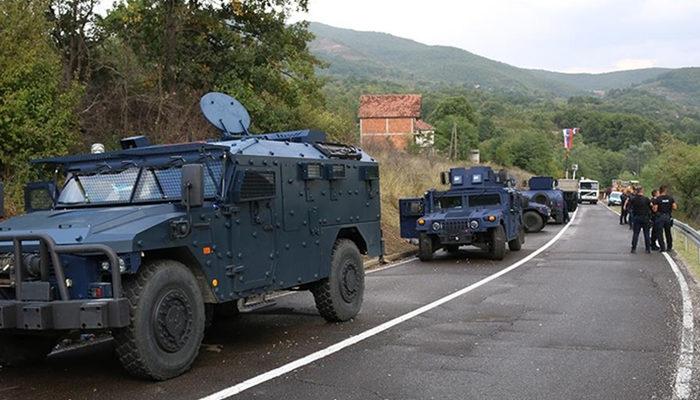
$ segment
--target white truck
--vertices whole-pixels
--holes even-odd
[[[599,196],[599,181],[593,180],[583,178],[579,180],[579,185],[578,194],[579,192],[578,201],[580,203],[587,202],[591,204],[596,204],[598,200]]]

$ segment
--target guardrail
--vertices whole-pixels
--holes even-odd
[[[690,251],[689,245],[693,245],[695,247],[699,265],[700,263],[700,232],[696,230],[687,224],[677,220],[674,220],[673,228],[676,232],[680,233],[683,238],[683,243],[686,252]],[[674,239],[674,247],[678,246],[678,241]]]

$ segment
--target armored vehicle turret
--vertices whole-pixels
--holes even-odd
[[[447,173],[442,173],[442,183],[451,185],[448,191],[429,189],[422,198],[400,199],[401,237],[409,239],[419,239],[419,258],[423,261],[431,260],[435,251],[442,249],[455,253],[462,245],[474,245],[487,251],[491,258],[499,260],[504,258],[506,243],[512,251],[519,251],[524,241],[524,230],[522,218],[523,200],[519,192],[512,188],[512,180],[504,173],[496,173],[489,167],[478,167],[468,168],[453,168]]]
[[[202,98],[204,116],[222,131],[222,140],[170,145],[149,145],[143,136],[122,140],[122,150],[36,160],[56,170],[57,180],[26,186],[26,214],[0,222],[0,364],[9,365],[34,361],[44,357],[64,334],[71,331],[108,332],[114,336],[117,355],[129,373],[158,380],[167,379],[185,372],[197,356],[208,316],[219,307],[248,310],[265,303],[265,294],[280,290],[311,290],[320,314],[329,321],[347,321],[360,311],[364,289],[363,255],[374,257],[382,255],[378,163],[358,147],[325,143],[325,133],[307,130],[256,135],[249,135],[250,118],[238,101],[217,92]]]

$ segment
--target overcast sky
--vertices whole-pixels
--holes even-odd
[[[384,32],[425,43],[455,46],[486,57],[521,67],[545,69],[566,72],[600,72],[657,66],[668,67],[700,66],[700,0],[467,0],[309,0],[309,12],[294,18],[320,22],[339,27]]]

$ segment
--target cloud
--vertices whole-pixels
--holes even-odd
[[[614,63],[615,70],[626,70],[635,69],[650,68],[656,66],[656,61],[652,59],[621,59]]]

